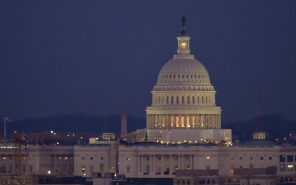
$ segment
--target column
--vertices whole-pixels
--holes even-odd
[[[219,114],[218,119],[219,120],[218,122],[219,124],[218,123],[220,129],[221,127],[221,118]]]
[[[184,169],[184,165],[183,167],[184,164],[184,160],[183,162],[184,156],[182,153],[181,158],[181,169]]]
[[[161,155],[161,157],[162,161],[161,159],[162,164],[161,171],[161,175],[165,174],[164,173],[164,155]]]
[[[141,159],[139,154],[137,157],[138,161],[137,159],[138,163],[137,162],[138,166],[137,164],[138,167],[137,171],[138,173],[142,171],[140,171],[141,169]]]
[[[178,161],[179,165],[178,166],[179,170],[182,169],[182,164],[181,159],[182,161],[181,155],[178,156]]]
[[[173,159],[173,155],[168,156],[170,157],[170,175],[171,175],[174,169],[173,168],[173,161],[172,163]]]
[[[191,168],[193,171],[194,167],[194,155],[190,155],[192,156],[191,159]]]
[[[141,174],[143,172],[142,168],[143,170],[143,155],[140,155],[140,164],[141,162],[140,169]]]
[[[154,164],[153,166],[153,155],[150,155],[150,172],[148,173],[153,173],[154,169],[153,171]]]
[[[176,115],[173,115],[173,127],[176,128]]]
[[[213,127],[213,123],[212,118],[213,120],[213,115],[211,115],[213,114],[209,115],[209,125],[212,130]]]
[[[169,128],[170,127],[170,123],[169,116],[170,115],[166,114],[166,120],[165,118],[166,122],[166,128]]]

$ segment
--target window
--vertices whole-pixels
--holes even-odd
[[[282,164],[280,166],[280,171],[286,171],[285,166],[286,165]]]
[[[90,160],[93,160],[93,157],[90,157]]]
[[[293,162],[293,156],[292,155],[288,155],[287,158],[287,162]]]
[[[264,156],[263,158],[261,155],[260,160],[264,160]]]
[[[85,157],[84,156],[80,159],[85,160]]]
[[[287,167],[287,171],[293,171],[294,169],[294,165],[292,164],[288,164]]]
[[[286,162],[286,156],[284,155],[280,155],[280,162]]]
[[[103,158],[105,157],[101,157],[101,160],[105,159]]]
[[[100,172],[103,173],[104,173],[104,164],[100,164]]]
[[[129,157],[127,157],[127,160],[130,161],[132,159]]]
[[[270,155],[269,160],[272,160],[272,157]]]

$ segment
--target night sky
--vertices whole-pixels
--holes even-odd
[[[145,117],[145,107],[151,105],[151,91],[161,68],[176,52],[177,43],[176,38],[180,31],[181,17],[184,12],[187,18],[187,30],[191,38],[191,51],[206,67],[210,75],[211,81],[217,91],[216,103],[223,108],[222,117],[223,121],[231,121],[246,120],[256,116],[256,97],[259,88],[262,96],[261,114],[280,114],[289,120],[296,120],[296,1],[236,1],[212,1],[183,0],[142,1],[136,0],[122,1],[80,1],[76,0],[62,1],[54,0],[0,1],[0,117],[8,116],[12,119],[19,119],[63,114],[84,113],[95,115],[118,114],[125,112],[131,115]]]

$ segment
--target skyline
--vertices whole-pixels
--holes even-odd
[[[117,0],[117,4],[97,2],[79,3],[73,0],[71,4],[64,2],[34,1],[15,3],[6,1],[0,3],[0,20],[4,26],[0,31],[0,79],[3,89],[0,93],[0,117],[8,116],[14,119],[76,113],[81,112],[95,115],[128,113],[132,115],[144,117],[145,107],[151,104],[151,91],[161,67],[176,53],[177,45],[176,37],[179,35],[181,15],[185,13],[187,18],[187,31],[191,38],[191,53],[206,66],[212,83],[217,91],[217,105],[222,107],[222,121],[246,120],[256,116],[256,95],[259,87],[262,95],[262,114],[280,114],[289,120],[295,120],[296,87],[292,85],[296,78],[295,70],[296,28],[295,1],[275,2],[263,1],[257,2],[234,2],[224,3],[216,1],[214,5],[209,2],[191,2],[182,4],[178,1],[169,2],[170,7],[166,6],[168,1],[159,3],[130,1],[123,3]],[[252,8],[253,12],[247,11]]]

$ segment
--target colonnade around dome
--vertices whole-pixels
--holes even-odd
[[[220,114],[169,114],[148,114],[146,119],[147,121],[147,128],[184,128],[213,129],[220,129],[221,127],[221,121]]]

